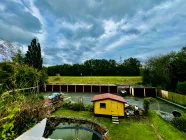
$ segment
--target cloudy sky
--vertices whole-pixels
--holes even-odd
[[[121,55],[123,59],[131,57],[137,57],[142,63],[149,57],[159,54],[164,54],[173,51],[178,51],[184,46],[186,46],[186,4],[185,0],[0,0],[0,38],[1,38],[23,45],[23,52],[27,51],[27,46],[34,37],[37,38],[41,45],[45,65],[53,65],[67,63],[81,63],[88,59],[114,59],[118,61]]]

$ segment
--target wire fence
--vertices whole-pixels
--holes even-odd
[[[42,85],[37,85],[39,86],[25,88],[18,89],[14,89],[13,91],[13,89],[8,91],[9,93],[14,92],[18,92],[19,91],[24,93],[25,92],[38,93],[39,93],[40,87]]]

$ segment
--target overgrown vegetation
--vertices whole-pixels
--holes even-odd
[[[82,103],[72,103],[74,104],[69,103],[65,103],[63,106],[63,108],[68,109],[75,111],[87,111],[92,112],[93,110],[93,105],[85,105]]]
[[[46,106],[43,101],[44,100],[39,98],[34,95],[24,96],[25,95],[19,93],[15,93],[15,96],[7,92],[4,92],[0,97],[0,139],[7,140],[12,140],[14,139],[21,134],[26,131],[38,122],[42,120],[44,118],[50,115],[53,110],[53,106]]]
[[[0,82],[2,85],[2,91],[13,90],[23,88],[34,87],[38,85],[36,84],[43,84],[46,80],[47,77],[46,72],[44,69],[40,71],[38,71],[35,69],[26,65],[14,64],[16,63],[10,62],[4,62],[0,63]]]
[[[15,52],[9,56],[11,56],[11,60],[8,56],[7,60],[0,63],[0,84],[2,85],[1,88],[1,93],[4,91],[12,90],[13,94],[15,89],[23,88],[34,87],[45,82],[47,78],[47,72],[45,68],[42,68],[42,62],[41,51],[39,43],[37,45],[36,43],[36,39],[33,39],[30,46],[28,47],[29,49],[25,57],[22,55],[20,50],[17,50],[17,48],[13,48],[12,42],[8,44],[9,46],[5,46],[4,44],[1,44],[1,49],[4,50],[2,49],[6,50],[6,48],[10,46],[11,48],[16,50],[10,50],[12,51],[10,52]],[[9,52],[5,51],[1,51],[0,54],[5,56],[9,55]]]
[[[0,55],[4,55],[5,61],[0,63],[0,121],[0,139],[7,140],[12,140],[14,139],[42,119],[50,115],[53,110],[53,106],[45,105],[44,97],[40,95],[38,96],[31,92],[29,88],[32,87],[38,86],[39,84],[43,84],[46,80],[47,76],[46,69],[42,69],[41,53],[40,46],[36,45],[35,38],[29,47],[32,53],[27,53],[26,58],[22,55],[20,51],[9,42],[8,43],[0,44]],[[21,94],[24,92],[23,88],[28,88],[27,95]],[[28,56],[30,56],[31,61],[27,61]],[[30,64],[33,61],[39,65]],[[10,48],[11,53],[7,51],[7,48]],[[38,55],[32,55],[36,53]]]

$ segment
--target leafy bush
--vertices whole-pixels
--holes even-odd
[[[71,105],[70,109],[74,110],[75,111],[84,111],[84,108],[85,110],[84,104],[80,103],[75,103]]]
[[[180,130],[186,132],[186,119],[183,117],[177,117],[173,118],[173,120],[171,122],[172,124]]]
[[[178,82],[177,85],[177,91],[178,93],[186,95],[186,81],[182,82]]]
[[[39,84],[43,84],[46,80],[47,78],[46,69],[44,69],[38,72],[37,70],[33,68],[26,65],[22,65],[16,64],[9,62],[2,62],[4,63],[0,63],[0,83],[2,84],[0,87],[1,92],[14,89],[25,88],[36,86],[36,83],[39,82]]]
[[[44,100],[44,96],[41,94],[37,97],[39,97],[39,99]]]
[[[86,105],[84,109],[85,109],[85,111],[93,112],[94,107],[92,106],[94,105]]]
[[[71,102],[67,102],[63,104],[63,108],[68,109],[70,108],[71,104]]]
[[[149,108],[150,104],[156,101],[154,98],[150,97],[149,98],[145,98],[143,102],[143,107],[145,110],[144,114],[145,113],[147,116]]]
[[[48,83],[47,82],[48,77],[47,73],[47,70],[44,66],[40,72],[39,71],[40,80],[40,84]]]

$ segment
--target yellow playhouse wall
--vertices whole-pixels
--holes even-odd
[[[96,114],[111,115],[112,115],[111,101],[112,102],[118,103],[117,104],[118,108],[115,108],[115,110],[118,110],[118,116],[124,116],[124,103],[123,103],[116,101],[108,99],[104,100],[96,101],[94,103],[94,113]],[[106,108],[100,108],[100,103],[106,103]]]

